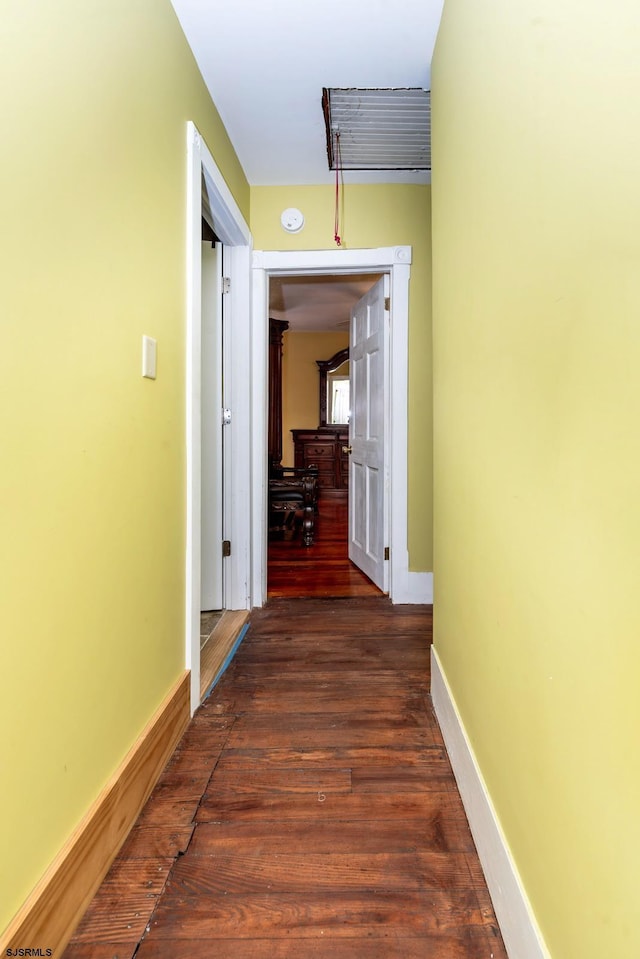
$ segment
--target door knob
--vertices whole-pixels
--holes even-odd
[[[347,454],[351,454],[352,452],[352,446],[343,446],[342,448],[342,452]]]

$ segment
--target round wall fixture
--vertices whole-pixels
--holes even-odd
[[[281,215],[281,224],[284,230],[290,233],[297,233],[301,231],[304,225],[304,216],[300,210],[295,208],[286,208]]]

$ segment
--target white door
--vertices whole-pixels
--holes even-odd
[[[222,553],[223,531],[223,455],[222,392],[223,386],[222,325],[222,245],[202,242],[202,309],[201,434],[202,503],[201,508],[201,611],[223,609],[223,562]]]
[[[386,358],[388,334],[388,313],[385,309],[385,300],[388,296],[389,277],[385,274],[351,310],[350,346],[349,350],[351,411],[350,422],[349,521],[349,558],[383,591],[388,592],[388,562],[385,558],[385,537],[387,533],[385,458],[385,396]]]

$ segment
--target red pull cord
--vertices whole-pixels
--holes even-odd
[[[335,157],[336,180],[335,195],[335,208],[334,231],[334,240],[339,247],[342,241],[339,232],[340,204],[340,183],[341,163],[340,140],[340,134],[338,131],[335,135],[336,142]]]

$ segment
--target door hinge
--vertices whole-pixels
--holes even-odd
[[[231,554],[231,544],[230,540],[223,540],[222,545],[222,557],[229,557]]]
[[[385,297],[384,300],[384,307],[385,311],[389,312],[390,310],[390,297]]]
[[[384,560],[386,561],[390,559],[390,549],[388,546],[384,548]]]
[[[230,277],[222,277],[222,294],[226,294],[230,293],[231,287],[231,281]]]

